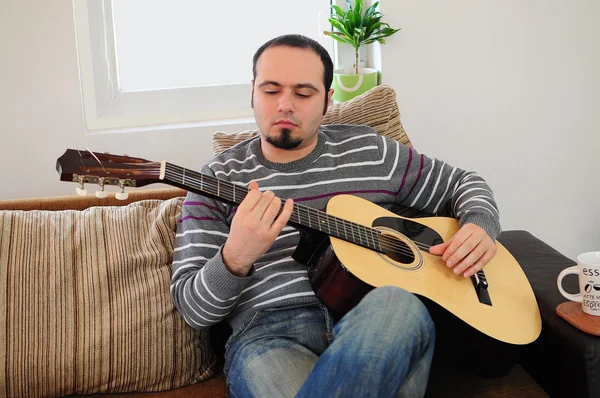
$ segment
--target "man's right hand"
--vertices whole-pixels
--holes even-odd
[[[228,238],[222,250],[223,261],[230,272],[238,276],[246,276],[256,260],[266,253],[288,221],[292,213],[293,207],[293,199],[287,199],[281,214],[277,216],[281,206],[281,200],[271,191],[260,193],[257,182],[253,181],[249,184],[250,191],[240,204],[232,222]]]

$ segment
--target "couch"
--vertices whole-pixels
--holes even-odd
[[[0,396],[19,397],[47,396],[108,395],[162,397],[225,397],[225,384],[222,369],[223,346],[230,332],[226,323],[202,332],[190,329],[174,308],[169,293],[170,269],[174,239],[185,191],[173,189],[130,190],[128,200],[117,200],[112,194],[102,200],[91,195],[8,200],[0,201]],[[435,353],[427,397],[599,397],[599,339],[579,331],[557,316],[555,308],[562,300],[555,283],[558,272],[574,263],[526,231],[504,231],[499,238],[521,265],[530,281],[539,303],[543,324],[542,334],[534,343],[521,347],[501,344],[478,334],[430,303],[426,303],[434,316],[440,348]],[[401,124],[393,90],[385,86],[378,87],[346,103],[334,105],[327,113],[324,123],[366,124],[406,145],[412,145]],[[213,149],[216,154],[256,133],[251,131],[235,133],[216,132],[213,137]],[[567,280],[566,287],[575,290],[576,280]]]

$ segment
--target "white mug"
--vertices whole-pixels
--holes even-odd
[[[582,303],[582,309],[584,313],[596,316],[600,316],[600,252],[589,252],[578,255],[577,259],[577,265],[565,269],[559,274],[557,282],[560,293],[569,300]],[[562,279],[568,274],[579,274],[579,279],[580,293],[574,294],[567,293],[562,287]]]

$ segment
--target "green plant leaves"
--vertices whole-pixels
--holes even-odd
[[[354,43],[352,40],[348,39],[346,35],[340,32],[324,32],[325,35],[329,36],[338,41],[344,43],[349,44],[354,47]]]
[[[344,13],[340,6],[334,5],[332,5],[331,8],[333,8],[336,14],[337,15],[343,17],[344,17]]]
[[[362,13],[363,4],[363,0],[356,0],[355,5],[355,12],[360,16]]]
[[[365,10],[363,16],[363,0],[355,0],[354,8],[352,7],[351,0],[346,0],[347,11],[336,5],[331,5],[332,11],[329,21],[335,30],[332,32],[325,31],[324,34],[329,36],[336,40],[350,45],[354,47],[357,52],[360,45],[372,43],[376,41],[382,44],[386,43],[384,38],[394,34],[401,29],[393,29],[386,23],[381,22],[382,14],[377,9],[379,2],[376,2]]]

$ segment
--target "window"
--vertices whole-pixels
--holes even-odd
[[[254,122],[250,108],[252,56],[259,46],[276,35],[287,33],[299,33],[312,37],[334,54],[335,41],[319,33],[329,28],[328,21],[331,0],[307,0],[301,3],[294,0],[261,0],[255,3],[244,0],[215,1],[211,2],[192,0],[73,0],[86,126],[88,132],[123,131],[179,125],[219,125]]]

